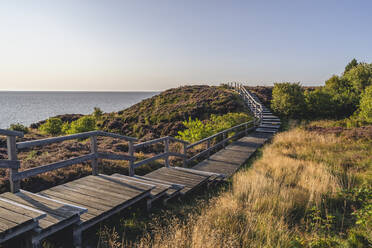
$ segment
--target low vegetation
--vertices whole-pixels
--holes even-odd
[[[207,206],[203,205],[199,213],[194,213],[185,221],[176,217],[171,219],[167,225],[156,225],[133,246],[140,247],[367,247],[372,245],[372,187],[372,157],[372,134],[365,132],[355,135],[346,129],[336,135],[315,122],[277,135],[272,142],[263,149],[261,158],[256,161],[251,168],[242,170],[234,176],[230,190],[213,199]],[[124,247],[124,243],[114,239],[118,247]]]
[[[279,83],[275,84],[272,93],[271,108],[278,114],[284,117],[308,119],[317,119],[326,118],[341,119],[347,117],[344,121],[345,125],[352,126],[361,126],[365,124],[372,123],[372,109],[371,105],[372,93],[372,64],[364,63],[359,63],[353,59],[345,68],[345,70],[341,76],[334,75],[325,82],[325,86],[321,87],[307,89],[296,83]]]
[[[252,120],[251,116],[245,113],[229,113],[221,116],[215,115],[211,115],[210,119],[204,121],[200,121],[199,119],[192,120],[190,117],[188,121],[184,121],[183,124],[187,129],[178,132],[179,136],[176,137],[189,142],[195,142],[204,138],[206,138],[214,134],[232,127],[245,122]]]

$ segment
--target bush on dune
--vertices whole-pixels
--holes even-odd
[[[237,125],[242,123],[247,122],[252,119],[249,114],[243,113],[229,113],[224,115],[214,115],[212,114],[208,120],[201,121],[198,119],[192,120],[190,117],[188,121],[181,122],[187,129],[178,132],[177,138],[179,138],[189,142],[195,142],[204,138],[206,138],[214,134]]]

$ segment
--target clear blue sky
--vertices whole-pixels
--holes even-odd
[[[181,85],[201,83],[210,84],[233,81],[246,82],[253,85],[285,81],[300,81],[303,85],[321,84],[333,74],[341,73],[346,63],[354,57],[361,61],[372,62],[372,1],[300,1],[234,1],[148,0],[119,1],[111,0],[44,0],[5,0],[0,2],[0,90],[160,90]]]

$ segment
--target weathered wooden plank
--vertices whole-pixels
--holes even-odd
[[[17,148],[19,149],[28,148],[36,146],[40,146],[55,143],[70,140],[75,139],[79,139],[88,138],[92,136],[97,135],[97,131],[89,131],[91,132],[87,132],[69,135],[65,136],[55,137],[37,140],[30,141],[20,142],[17,143]]]
[[[15,131],[10,130],[0,129],[0,135],[7,136],[15,136],[22,137],[24,136],[23,132]]]
[[[89,181],[95,183],[96,185],[99,184],[102,186],[108,187],[114,189],[120,190],[122,193],[123,194],[128,196],[133,197],[140,193],[144,190],[147,190],[147,188],[140,187],[132,185],[128,183],[123,182],[117,179],[112,178],[112,181],[102,178],[93,179],[89,178],[87,178],[86,181]]]
[[[75,191],[90,195],[90,196],[97,197],[97,199],[101,199],[103,200],[110,199],[108,200],[115,199],[121,202],[129,199],[130,197],[127,196],[123,194],[115,193],[114,191],[106,190],[102,190],[99,186],[95,187],[87,186],[89,185],[79,184],[70,184],[62,186],[70,188]]]
[[[181,189],[181,188],[185,187],[185,185],[176,183],[169,182],[162,180],[158,180],[153,178],[149,178],[145,176],[140,176],[136,175],[133,177],[137,178],[153,182],[159,183],[164,185],[168,185],[172,187],[173,188],[177,189]]]
[[[81,163],[90,160],[97,158],[95,154],[87,154],[89,155],[85,155],[78,157],[62,161],[46,165],[37,167],[20,172],[13,176],[14,180],[19,180],[33,176],[43,173],[62,168]]]
[[[117,180],[117,179],[110,176],[105,175],[101,174],[100,173],[99,178],[106,180],[107,180],[116,184],[117,183],[119,183],[127,188],[130,187],[128,188],[139,190],[142,192],[145,190],[148,191],[152,190],[155,187],[152,185],[146,185],[134,182],[129,183],[125,183],[121,181],[123,180]]]
[[[178,142],[184,144],[189,144],[189,142],[179,139],[175,138],[171,136],[167,136],[171,141]]]
[[[135,161],[136,158],[133,156],[118,154],[106,153],[98,153],[98,158],[104,159],[115,160],[120,160]]]
[[[109,137],[116,138],[128,141],[138,141],[138,139],[133,137],[126,136],[114,133],[112,133],[101,131],[96,131],[97,135],[100,136],[104,136]]]
[[[46,195],[52,195],[57,197],[75,202],[75,204],[79,204],[82,202],[91,207],[105,211],[109,210],[112,207],[119,202],[114,202],[114,200],[113,200],[109,202],[104,202],[101,200],[72,190],[66,189],[57,188],[58,186],[47,190],[41,191],[43,192],[39,194]]]
[[[160,138],[159,138],[143,142],[139,143],[134,145],[134,149],[137,149],[142,148],[146,146],[152,145],[157,143],[161,143],[169,137],[162,137]]]
[[[166,153],[162,153],[157,155],[156,155],[152,157],[144,159],[144,160],[134,163],[134,168],[136,168],[145,164],[161,159],[162,159],[169,155]]]
[[[0,168],[9,168],[18,169],[20,166],[20,161],[10,160],[0,160]]]
[[[210,176],[225,177],[225,175],[224,174],[211,172],[207,172],[196,170],[189,168],[173,167],[171,168],[174,169],[185,171],[192,172],[190,173],[195,173],[201,175]]]
[[[138,191],[136,191],[136,192],[130,189],[129,193],[127,189],[128,188],[124,188],[117,185],[110,184],[105,182],[101,182],[92,180],[83,180],[85,181],[73,182],[75,184],[84,185],[87,187],[96,188],[108,191],[110,191],[121,194],[124,197],[132,197],[138,193]]]
[[[0,208],[0,216],[1,218],[9,221],[15,223],[14,227],[15,226],[26,222],[33,222],[34,220],[34,219],[28,216],[21,214],[18,213],[8,209],[2,208]]]
[[[29,196],[24,194],[21,193],[23,192],[16,193],[18,194],[6,193],[2,194],[1,197],[36,209],[46,213],[54,218],[56,220],[53,222],[57,223],[57,222],[70,217],[76,214],[76,212],[71,212],[71,208],[69,212],[69,206],[64,206],[64,205],[53,202],[40,197]]]
[[[17,213],[20,214],[27,216],[31,218],[35,221],[36,221],[45,217],[46,217],[46,213],[33,208],[28,207],[28,206],[17,203],[3,198],[0,198],[0,207]]]
[[[162,185],[150,184],[150,183],[140,179],[131,177],[128,177],[124,175],[119,174],[115,174],[110,176],[115,177],[128,182],[133,182],[133,181],[138,183],[156,187],[151,190],[151,195],[152,197],[156,197],[157,195],[161,194],[170,188],[170,186],[167,187]]]

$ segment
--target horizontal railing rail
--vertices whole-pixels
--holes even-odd
[[[40,166],[22,171],[13,176],[12,178],[14,181],[18,181],[29,177],[35,176],[39,174],[59,169],[84,162],[90,160],[98,158],[96,154],[87,154],[89,155],[85,155],[70,159],[53,163],[46,165]]]
[[[18,142],[16,145],[18,150],[19,149],[29,148],[31,147],[47,145],[49,144],[61,142],[69,140],[78,139],[84,139],[89,138],[93,136],[103,136],[121,139],[128,141],[137,141],[137,139],[132,137],[111,133],[100,131],[89,131],[91,132],[87,132],[63,136],[49,138],[37,140],[28,141],[22,142]]]
[[[14,131],[8,130],[0,129],[0,135],[5,136],[14,136],[23,137],[24,135],[23,133],[18,131]]]
[[[12,168],[16,169],[20,167],[20,161],[4,160],[0,160],[0,168]]]

